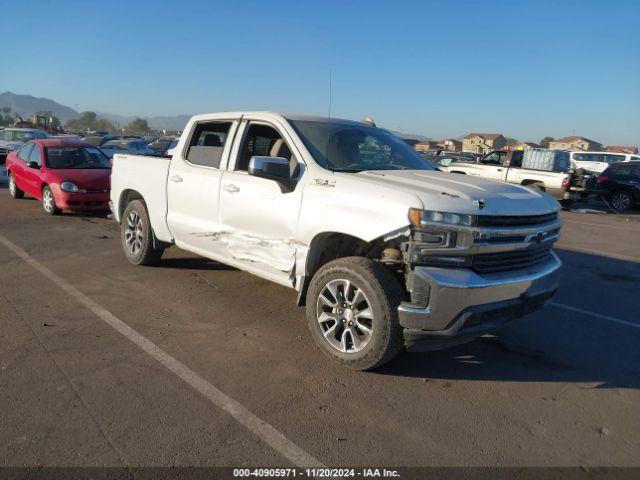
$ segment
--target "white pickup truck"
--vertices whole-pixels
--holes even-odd
[[[405,346],[410,350],[437,349],[471,340],[531,311],[541,308],[557,289],[560,263],[552,248],[560,232],[559,204],[548,195],[522,187],[438,171],[405,143],[386,130],[347,120],[282,115],[268,112],[241,112],[198,115],[191,119],[170,158],[115,154],[113,162],[111,200],[115,219],[121,224],[121,240],[125,255],[134,264],[143,265],[159,261],[166,247],[173,245],[298,290],[298,305],[305,305],[311,335],[325,354],[354,369],[371,369],[392,359]]]
[[[524,152],[520,150],[494,150],[477,161],[469,161],[455,160],[441,166],[443,170],[453,173],[472,175],[524,186],[549,193],[565,207],[570,207],[574,201],[587,198],[591,176],[585,171],[577,170],[555,171],[539,170],[528,168],[522,168]]]

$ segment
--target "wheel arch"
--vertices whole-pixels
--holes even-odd
[[[131,201],[136,200],[140,200],[146,205],[144,198],[137,190],[131,189],[124,189],[120,194],[118,202],[118,218],[121,223],[122,219],[122,216],[127,206]]]
[[[306,302],[306,295],[311,279],[320,268],[329,262],[341,258],[355,256],[377,260],[381,258],[384,250],[388,247],[400,250],[400,244],[405,238],[404,232],[390,237],[384,235],[371,241],[367,241],[359,237],[341,232],[330,231],[316,234],[310,242],[304,261],[304,271],[297,302],[298,306],[304,306]]]

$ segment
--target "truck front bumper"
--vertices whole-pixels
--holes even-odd
[[[422,307],[403,302],[398,308],[399,320],[404,332],[405,344],[409,351],[437,350],[465,342],[495,330],[512,320],[542,308],[555,292],[559,281],[559,270],[561,263],[553,251],[550,260],[531,268],[513,271],[480,275],[469,269],[447,269],[431,267],[415,267],[415,273],[418,279],[428,285],[429,293],[428,306]]]

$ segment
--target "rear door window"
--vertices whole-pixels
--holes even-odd
[[[191,163],[197,165],[215,168],[220,168],[223,151],[232,122],[204,122],[196,125],[194,132],[190,140],[186,156],[187,160]]]
[[[609,164],[616,163],[624,162],[626,156],[622,155],[616,155],[606,154],[608,155],[604,155],[604,161]]]

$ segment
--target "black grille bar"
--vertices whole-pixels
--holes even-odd
[[[530,248],[522,250],[496,253],[478,254],[473,256],[472,269],[479,273],[491,273],[521,269],[536,265],[551,259],[550,246],[546,246],[539,248]]]
[[[537,215],[515,216],[490,216],[482,215],[478,217],[478,226],[483,227],[498,227],[521,226],[532,226],[539,225],[555,221],[558,217],[557,211],[549,214]]]

